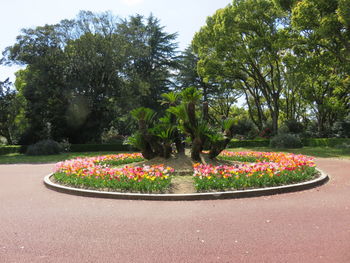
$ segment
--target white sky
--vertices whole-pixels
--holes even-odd
[[[189,45],[195,32],[197,32],[205,23],[207,17],[213,15],[216,10],[224,7],[232,1],[230,0],[179,0],[175,1],[171,0],[0,0],[1,13],[0,20],[0,47],[1,53],[6,47],[14,44],[17,36],[22,28],[31,28],[48,24],[53,24],[57,23],[61,20],[74,18],[80,10],[86,10],[96,12],[110,11],[121,18],[125,18],[131,15],[140,14],[147,16],[151,13],[160,20],[160,24],[166,27],[165,32],[172,33],[178,32],[178,36],[179,48],[182,50]],[[14,82],[14,73],[18,68],[14,67],[10,68],[8,67],[0,66],[0,82],[8,77]]]

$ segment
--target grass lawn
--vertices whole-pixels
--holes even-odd
[[[6,164],[27,163],[54,163],[65,160],[70,159],[77,157],[86,157],[111,154],[116,154],[119,152],[75,152],[73,153],[65,153],[54,155],[32,156],[28,156],[24,154],[15,153],[3,155],[0,155],[0,164]]]
[[[63,153],[58,155],[36,156],[27,156],[23,154],[14,153],[12,154],[0,155],[0,164],[5,164],[28,163],[53,163],[77,157],[93,156],[111,154],[116,154],[120,152],[79,152],[77,153]],[[265,147],[259,147],[257,148],[233,148],[227,150],[236,151],[248,151],[246,150],[258,151],[286,152],[292,153],[301,154],[317,157],[330,158],[343,158],[350,159],[350,149],[343,149],[327,147],[305,147],[297,149],[276,149]]]
[[[245,151],[250,150],[254,151],[271,152],[285,152],[290,153],[301,154],[315,157],[330,158],[343,158],[350,159],[350,149],[327,147],[309,147],[305,146],[307,147],[292,149],[276,149],[267,147],[245,148],[232,148],[227,150],[236,151]]]

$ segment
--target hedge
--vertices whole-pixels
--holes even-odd
[[[343,143],[350,144],[350,138],[310,138],[306,139],[303,139],[302,141],[304,146],[319,147],[334,147],[343,144]]]
[[[0,155],[8,154],[13,153],[19,153],[21,148],[21,146],[15,145],[9,145],[11,146],[5,145],[7,146],[0,146]]]
[[[120,143],[118,144],[72,144],[70,150],[72,152],[82,152],[105,151],[137,151],[130,146]],[[304,146],[319,147],[334,147],[343,144],[350,144],[350,138],[310,138],[308,139],[303,139],[302,141]],[[251,147],[249,148],[258,147],[269,147],[270,140],[243,140],[239,141],[233,140],[228,144],[228,148],[238,148]],[[26,146],[13,145],[9,146],[0,146],[0,155],[15,153],[25,152]]]
[[[127,151],[132,150],[130,146],[121,144],[72,144],[70,147],[70,151],[73,152],[85,152],[104,151]]]
[[[350,138],[310,138],[306,139],[303,139],[302,142],[303,146],[318,147],[334,147],[345,143],[346,144],[350,144]],[[239,141],[233,140],[228,144],[228,148],[237,148],[252,147],[250,148],[257,147],[269,147],[270,145],[270,140],[265,139],[267,140],[243,140]]]
[[[264,140],[245,140],[237,141],[233,140],[228,144],[228,148],[252,147],[268,147],[270,143],[270,140],[266,140],[268,139]]]

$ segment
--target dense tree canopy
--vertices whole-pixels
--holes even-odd
[[[177,49],[176,33],[167,33],[159,20],[152,15],[145,17],[137,15],[122,20],[108,12],[97,14],[87,11],[81,11],[75,19],[62,21],[54,25],[46,25],[22,30],[15,43],[4,51],[1,64],[21,64],[24,68],[17,72],[14,86],[7,81],[0,82],[0,136],[6,137],[9,143],[31,144],[41,139],[51,138],[60,141],[67,139],[72,143],[101,142],[106,134],[131,135],[137,128],[138,124],[129,113],[138,107],[147,108],[163,116],[167,107],[176,107],[173,95],[192,87],[203,95],[193,104],[202,105],[208,124],[219,123],[232,118],[232,135],[257,136],[265,137],[280,132],[302,133],[306,136],[350,136],[349,132],[350,107],[350,0],[234,0],[231,4],[216,11],[195,35],[191,46],[181,52]],[[173,126],[175,112],[169,120]],[[179,143],[176,131],[174,142]],[[166,99],[163,94],[170,94]],[[244,105],[237,106],[238,101]]]
[[[167,34],[156,18],[151,15],[147,18],[137,15],[125,20],[120,20],[109,13],[95,14],[88,12],[81,12],[76,20],[65,20],[56,25],[48,25],[31,29],[25,29],[17,38],[16,44],[8,48],[4,53],[7,63],[17,63],[27,66],[19,75],[22,84],[21,91],[27,102],[26,109],[26,116],[28,120],[28,129],[23,143],[31,143],[48,135],[58,140],[66,138],[73,142],[99,141],[102,133],[106,129],[114,125],[122,133],[128,133],[130,118],[123,117],[131,110],[138,106],[147,106],[156,110],[160,109],[159,99],[161,94],[169,90],[172,84],[171,80],[172,72],[176,66],[176,34]]]
[[[224,80],[232,83],[232,88],[239,90],[244,94],[251,118],[260,130],[271,120],[273,133],[277,133],[282,117],[285,122],[305,121],[310,112],[317,119],[318,127],[318,136],[327,136],[333,123],[349,114],[349,74],[347,61],[350,57],[348,46],[349,28],[344,17],[350,5],[345,5],[345,1],[281,1],[259,0],[236,0],[230,5],[217,11],[213,16],[208,18],[206,25],[194,36],[193,47],[199,57],[198,66],[198,72],[201,77],[208,82]],[[270,116],[266,116],[267,110]]]

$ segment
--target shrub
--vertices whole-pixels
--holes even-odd
[[[346,144],[350,144],[350,139],[346,138],[308,138],[310,139],[305,139],[304,138],[303,143],[305,146],[316,147],[336,147],[337,145]]]
[[[86,152],[105,151],[125,151],[134,150],[134,148],[133,148],[128,145],[124,145],[122,141],[120,143],[116,144],[72,144],[70,148],[70,151],[73,152]]]
[[[63,140],[61,143],[60,141],[60,146],[62,147],[62,151],[65,152],[70,152],[71,150],[71,145],[67,139]]]
[[[344,137],[342,138],[350,137],[350,120],[343,120],[345,121],[341,121],[335,122],[332,128],[332,129],[334,136],[339,137]],[[349,117],[346,119],[350,119]]]
[[[299,137],[295,135],[286,133],[284,134],[279,134],[270,139],[270,147],[275,148],[300,148],[302,147],[302,143]]]
[[[2,136],[0,136],[0,145],[7,145],[8,143],[6,138]]]
[[[125,140],[124,136],[119,134],[119,132],[116,128],[112,127],[108,130],[106,130],[102,133],[101,138],[102,143],[107,144],[119,144],[121,141]]]
[[[345,143],[345,142],[341,144],[335,146],[335,148],[342,149],[349,149],[350,151],[350,143]]]
[[[252,137],[254,134],[254,138],[258,133],[258,132],[254,124],[251,120],[244,118],[240,119],[232,126],[232,132],[237,135],[240,135],[245,136],[249,134]]]
[[[49,139],[45,140],[43,140],[36,143],[32,145],[28,146],[26,153],[28,155],[47,155],[58,154],[64,150],[62,146],[57,142],[53,140]]]
[[[13,145],[6,146],[8,145],[4,146],[0,146],[0,155],[3,155],[13,153],[19,153],[20,151],[21,146]]]
[[[269,140],[264,139],[261,139],[257,140],[243,140],[239,141],[231,140],[232,141],[228,144],[228,148],[252,147],[268,147],[270,142]]]
[[[293,134],[298,134],[303,133],[305,128],[303,124],[295,120],[289,120],[285,122],[286,127],[287,127],[289,132]]]

